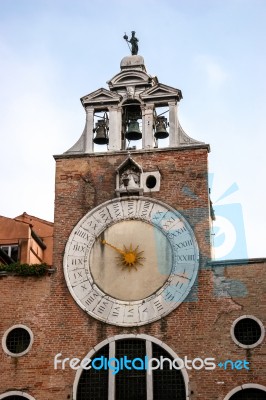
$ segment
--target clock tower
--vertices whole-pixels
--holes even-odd
[[[214,216],[209,196],[208,171],[209,145],[191,138],[182,129],[178,115],[178,106],[182,99],[182,91],[162,83],[146,71],[144,60],[138,53],[138,39],[132,31],[132,38],[124,37],[131,47],[131,55],[122,58],[119,72],[108,81],[108,88],[101,88],[82,97],[81,103],[86,115],[85,128],[77,142],[63,154],[56,156],[55,205],[53,267],[41,276],[21,276],[19,271],[1,269],[0,286],[2,310],[0,328],[2,341],[1,360],[0,400],[170,400],[266,400],[265,321],[265,258],[212,261],[211,240],[211,223]]]
[[[242,329],[250,331],[250,324],[256,324],[261,333],[253,340],[256,347],[264,339],[264,329],[257,312],[257,306],[250,296],[243,307],[232,296],[244,296],[245,290],[233,291],[241,285],[238,280],[248,279],[245,267],[248,262],[256,272],[263,266],[253,261],[212,262],[211,223],[214,216],[209,196],[208,173],[208,161],[209,145],[188,136],[181,126],[178,115],[178,108],[182,98],[182,91],[163,83],[146,71],[143,57],[138,54],[138,41],[133,31],[131,39],[124,37],[132,46],[132,54],[122,59],[119,72],[108,81],[108,88],[101,88],[82,97],[81,102],[86,118],[84,131],[76,143],[62,155],[55,156],[56,164],[54,247],[54,263],[57,268],[57,276],[53,283],[53,292],[58,300],[55,305],[56,321],[61,321],[65,335],[60,343],[63,355],[96,361],[93,367],[58,372],[68,382],[73,400],[100,399],[112,400],[217,399],[243,399],[229,395],[251,377],[244,366],[237,376],[227,375],[218,362],[230,358],[235,346],[240,346],[233,333],[236,325],[249,323]],[[259,390],[263,379],[254,377],[247,390]],[[251,291],[260,292],[255,273]],[[247,361],[246,356],[237,348],[235,357]],[[144,361],[153,363],[150,371]]]
[[[121,71],[108,82],[109,90],[101,88],[81,98],[86,114],[85,129],[77,143],[62,156],[56,157],[59,167],[57,177],[56,218],[63,222],[64,230],[69,234],[64,254],[64,270],[66,282],[73,298],[82,309],[94,318],[109,324],[132,327],[146,324],[160,319],[182,304],[191,291],[196,292],[198,272],[210,257],[210,213],[207,176],[207,157],[209,146],[191,138],[184,132],[178,120],[177,111],[182,95],[180,90],[161,83],[146,72],[143,57],[136,54],[122,58]],[[71,209],[71,219],[65,221],[61,215]],[[63,227],[57,227],[61,235]]]
[[[183,345],[186,329],[192,333],[193,313],[198,299],[199,281],[206,278],[211,253],[210,238],[210,207],[207,162],[209,146],[188,136],[181,127],[178,116],[178,107],[182,97],[181,90],[159,82],[158,78],[147,73],[143,57],[136,53],[123,58],[120,64],[120,72],[108,81],[109,89],[101,88],[82,97],[81,102],[86,115],[85,128],[79,140],[63,154],[56,156],[55,242],[54,261],[59,266],[63,266],[61,273],[65,283],[64,294],[70,303],[74,318],[86,324],[85,339],[88,352],[100,343],[111,343],[106,351],[110,355],[118,355],[120,343],[124,342],[138,357],[142,354],[138,347],[138,340],[144,343],[144,354],[151,356],[157,354],[155,349],[164,339],[166,347],[161,346],[158,355],[168,354],[171,358],[176,351],[185,355],[186,349]],[[189,394],[189,378],[184,368],[173,373],[178,375],[179,389],[162,382],[161,400],[164,393],[186,399]],[[154,377],[148,379],[141,398],[139,394],[130,396],[137,381],[131,379],[122,399],[155,399]],[[76,376],[73,395],[75,399],[82,399],[91,395],[87,373],[81,370]],[[119,399],[119,378],[110,375],[106,388],[108,399]]]

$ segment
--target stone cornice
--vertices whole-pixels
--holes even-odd
[[[210,150],[210,144],[196,144],[194,145],[184,145],[176,147],[146,149],[126,150],[113,151],[109,151],[93,153],[66,153],[59,155],[55,155],[53,156],[55,160],[64,159],[75,158],[92,157],[115,156],[119,155],[123,155],[134,154],[134,155],[151,153],[152,154],[163,152],[183,151],[200,150],[205,149],[209,154]]]

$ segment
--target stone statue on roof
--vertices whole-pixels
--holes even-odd
[[[138,53],[138,41],[139,41],[135,36],[135,31],[131,31],[132,35],[130,40],[128,40],[128,36],[125,34],[123,37],[127,42],[131,44],[131,54],[133,55],[137,55]]]

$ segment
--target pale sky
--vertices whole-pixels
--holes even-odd
[[[144,57],[148,73],[156,75],[161,83],[181,89],[184,96],[179,108],[180,122],[186,133],[194,138],[210,144],[209,169],[212,178],[211,197],[214,205],[221,234],[216,243],[218,257],[236,258],[251,257],[266,257],[266,221],[264,209],[266,202],[265,176],[266,82],[266,0],[97,0],[0,0],[0,72],[1,192],[0,215],[12,218],[24,212],[48,220],[53,221],[55,163],[53,154],[61,154],[73,145],[81,135],[85,122],[85,114],[79,98],[101,87],[107,88],[106,82],[119,72],[120,60],[130,52],[122,36],[134,30],[139,41],[139,54]]]

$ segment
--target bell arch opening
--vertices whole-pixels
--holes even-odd
[[[138,141],[142,140],[142,116],[141,103],[137,100],[133,99],[129,99],[124,102],[122,106],[122,148],[130,148],[135,149],[142,145],[138,145]]]

